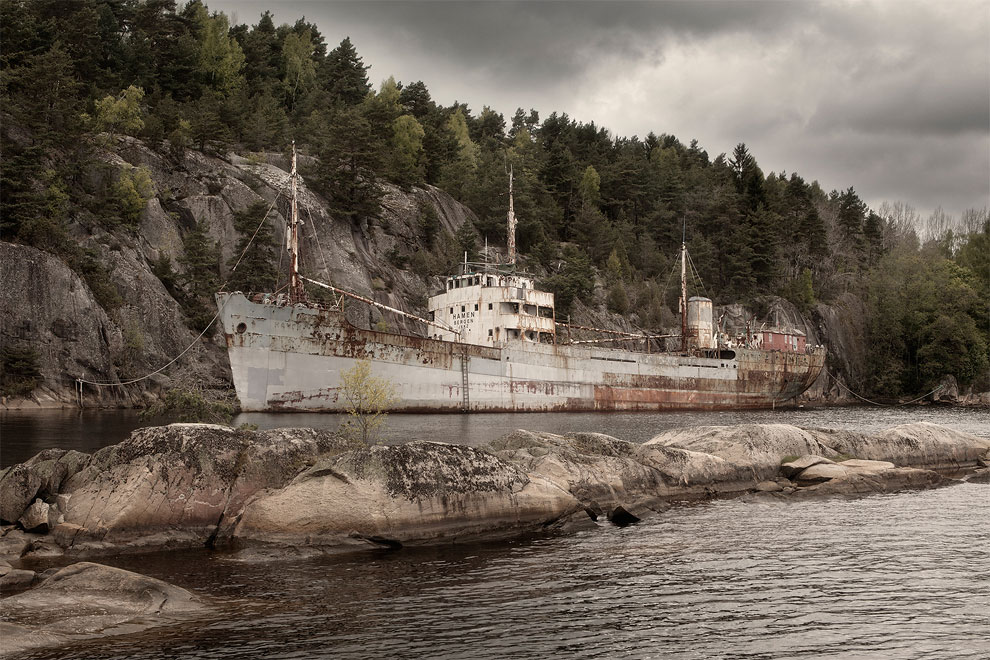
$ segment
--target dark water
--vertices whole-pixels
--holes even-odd
[[[906,422],[926,421],[990,438],[990,409],[970,409],[924,406],[920,407],[873,407],[803,408],[751,411],[641,413],[546,413],[413,415],[393,414],[388,418],[382,441],[388,443],[428,440],[480,446],[516,429],[557,432],[590,431],[605,433],[628,441],[642,442],[667,429],[689,426],[755,423],[785,423],[803,427],[877,431]],[[43,449],[56,447],[90,452],[125,439],[132,430],[145,424],[134,411],[0,411],[0,467],[24,461]],[[252,423],[263,429],[294,426],[336,429],[347,416],[315,413],[284,414],[243,413],[234,418],[233,424]]]
[[[850,499],[793,502],[728,500],[681,506],[625,529],[604,525],[574,534],[540,536],[509,542],[248,563],[205,550],[103,558],[99,560],[157,577],[189,589],[212,603],[214,610],[196,621],[28,654],[29,658],[344,658],[816,658],[990,658],[990,486],[963,485],[943,489]],[[390,416],[388,442],[427,438],[480,445],[513,429],[599,431],[637,442],[677,426],[766,422],[873,431],[911,421],[929,421],[990,438],[990,411],[931,408],[844,408],[722,413]],[[127,412],[2,414],[2,463],[18,462],[47,446],[88,450],[123,439],[140,421]],[[339,417],[324,415],[244,415],[236,421],[270,426],[337,426]]]
[[[942,489],[863,498],[797,502],[725,500],[676,508],[624,530],[607,525],[575,534],[534,538],[517,542],[267,563],[240,563],[218,554],[191,552],[111,559],[111,563],[169,580],[213,600],[216,611],[194,622],[27,655],[32,658],[630,658],[849,658],[990,658],[990,486],[964,485]]]

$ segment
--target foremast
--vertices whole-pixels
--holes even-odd
[[[510,164],[509,179],[509,204],[507,218],[508,224],[507,235],[508,237],[507,250],[508,265],[515,265],[516,259],[516,238],[515,234],[516,228],[516,219],[513,206],[513,172]]]
[[[681,323],[681,352],[687,352],[688,348],[688,341],[687,332],[688,318],[686,266],[687,257],[686,244],[682,239],[681,256],[681,292],[680,301]]]
[[[298,185],[297,158],[294,140],[292,144],[291,179],[291,215],[286,233],[287,247],[290,256],[289,271],[290,280],[289,287],[289,295],[291,304],[306,301],[305,288],[299,270],[299,225],[297,193]]]

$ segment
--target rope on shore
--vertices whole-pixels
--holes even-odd
[[[227,302],[225,302],[201,333],[180,353],[174,358],[158,369],[140,377],[126,381],[118,382],[99,382],[91,381],[81,378],[75,379],[80,385],[80,400],[82,391],[81,384],[87,384],[100,387],[120,386],[132,384],[146,379],[159,373],[173,364],[187,353],[198,343],[221,314]]]
[[[865,402],[876,406],[885,407],[896,407],[909,405],[926,398],[939,391],[944,387],[941,384],[929,392],[916,398],[906,402],[900,402],[896,404],[888,404],[877,402],[862,396],[852,390],[827,369],[823,367],[823,371],[832,378],[833,382],[843,389],[857,398]]]
[[[128,385],[142,381],[160,373],[175,363],[196,346],[220,316],[227,303],[226,300],[199,335],[180,353],[161,367],[145,375],[127,381],[109,382],[102,382],[92,381],[82,378],[76,378],[78,405],[82,405],[82,391],[83,383],[98,387],[108,387]],[[269,207],[264,216],[232,268],[226,281],[219,287],[219,291],[224,291],[231,277],[247,252],[261,228],[274,208],[281,194],[277,192],[275,199]]]

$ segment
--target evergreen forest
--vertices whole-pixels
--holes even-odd
[[[938,211],[925,218],[901,202],[868,209],[850,181],[845,189],[827,191],[795,172],[765,172],[745,143],[728,154],[708,154],[700,144],[658,131],[644,136],[615,136],[606,126],[575,121],[562,110],[545,115],[521,107],[509,118],[488,107],[437,104],[424,81],[372,80],[355,44],[343,35],[326,35],[304,18],[278,26],[267,11],[252,25],[235,25],[197,0],[0,0],[2,124],[0,238],[57,254],[87,281],[102,305],[112,310],[115,293],[101,261],[69,237],[72,223],[97,223],[111,231],[135,231],[150,185],[140,169],[107,183],[90,175],[99,141],[129,134],[168,154],[192,150],[215,154],[287,150],[292,141],[318,165],[303,171],[309,186],[326,198],[337,222],[375,222],[385,181],[407,189],[431,184],[447,192],[477,214],[471,236],[457,238],[460,245],[476,251],[483,241],[504,247],[509,170],[513,170],[519,249],[525,266],[554,291],[563,314],[578,300],[590,304],[597,286],[601,301],[613,314],[635,315],[645,329],[670,324],[677,294],[667,283],[684,236],[707,295],[718,303],[743,302],[758,308],[768,296],[782,296],[810,315],[817,305],[855,296],[864,303],[869,350],[863,392],[892,398],[928,391],[946,373],[963,385],[990,390],[990,223],[986,209],[970,210],[957,219]],[[210,253],[197,252],[194,229],[183,268],[189,281],[209,279]],[[154,269],[168,289],[182,297],[182,278],[166,263]],[[238,221],[250,228],[261,209],[248,210]],[[394,260],[414,265],[423,255],[397,253]],[[423,232],[437,230],[424,215]]]

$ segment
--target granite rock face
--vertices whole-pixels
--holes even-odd
[[[837,456],[837,452],[821,442],[816,432],[782,424],[753,424],[722,427],[697,427],[667,431],[648,441],[646,445],[659,445],[670,448],[678,448],[707,454],[721,458],[734,467],[736,480],[758,482],[777,476],[783,457],[813,455],[829,458]]]
[[[44,452],[0,476],[0,504],[7,525],[0,529],[0,559],[154,550],[165,548],[263,544],[324,549],[373,544],[393,547],[505,536],[576,524],[580,517],[630,522],[666,509],[671,501],[756,491],[772,496],[861,493],[943,485],[948,481],[937,472],[976,468],[990,450],[990,441],[928,424],[905,425],[874,435],[802,429],[784,425],[752,425],[671,430],[642,445],[591,432],[563,435],[517,431],[482,449],[424,441],[394,446],[359,446],[331,432],[305,428],[253,432],[212,425],[177,424],[136,430],[126,441],[86,456],[77,452]],[[783,458],[802,456],[784,467]]]
[[[575,499],[549,481],[526,473],[493,455],[474,448],[430,442],[414,442],[406,445],[369,447],[319,461],[280,489],[260,495],[247,504],[234,531],[235,542],[244,543],[255,541],[294,545],[337,546],[368,542],[392,547],[421,543],[497,537],[548,525],[582,509]]]
[[[23,245],[0,242],[0,332],[6,346],[37,349],[43,381],[28,398],[0,400],[4,408],[63,407],[77,404],[76,377],[95,382],[117,382],[150,373],[192,346],[178,366],[124,388],[83,387],[82,404],[94,406],[141,406],[164,389],[191,381],[229,388],[229,367],[224,340],[194,341],[202,328],[192,328],[182,308],[153,270],[152,264],[167,256],[178,273],[182,275],[183,237],[202,220],[212,241],[219,245],[221,278],[226,279],[240,237],[232,217],[257,202],[273,208],[267,220],[279,245],[284,243],[285,201],[289,183],[289,164],[281,154],[261,154],[262,158],[247,159],[233,154],[220,158],[188,150],[178,162],[132,137],[119,136],[100,155],[110,173],[145,166],[153,183],[153,196],[142,210],[137,230],[123,228],[111,231],[89,221],[69,218],[69,233],[106,268],[110,284],[123,303],[114,310],[103,309],[87,283],[58,257]],[[306,224],[300,237],[302,268],[307,273],[389,305],[425,315],[426,309],[410,309],[409,300],[425,300],[429,283],[409,271],[394,267],[390,253],[411,254],[427,245],[420,227],[421,208],[433,207],[441,229],[454,233],[474,213],[432,185],[407,191],[382,183],[384,194],[379,222],[357,226],[333,218],[324,199],[307,187],[305,172],[300,183],[301,213]],[[348,319],[360,327],[372,327],[382,316],[376,308],[348,307]],[[390,321],[399,330],[410,330],[405,320]],[[387,287],[375,287],[376,278],[385,282]]]
[[[972,466],[990,450],[990,441],[981,439],[968,434],[925,422],[919,422],[897,426],[863,438],[858,434],[843,432],[815,431],[821,442],[837,452],[858,458],[892,462],[899,466],[944,470],[952,470]]]
[[[33,648],[63,644],[71,641],[112,634],[112,629],[126,623],[128,633],[174,622],[201,612],[206,606],[186,590],[153,578],[95,563],[81,562],[61,568],[35,588],[0,600],[2,654],[14,653]]]

